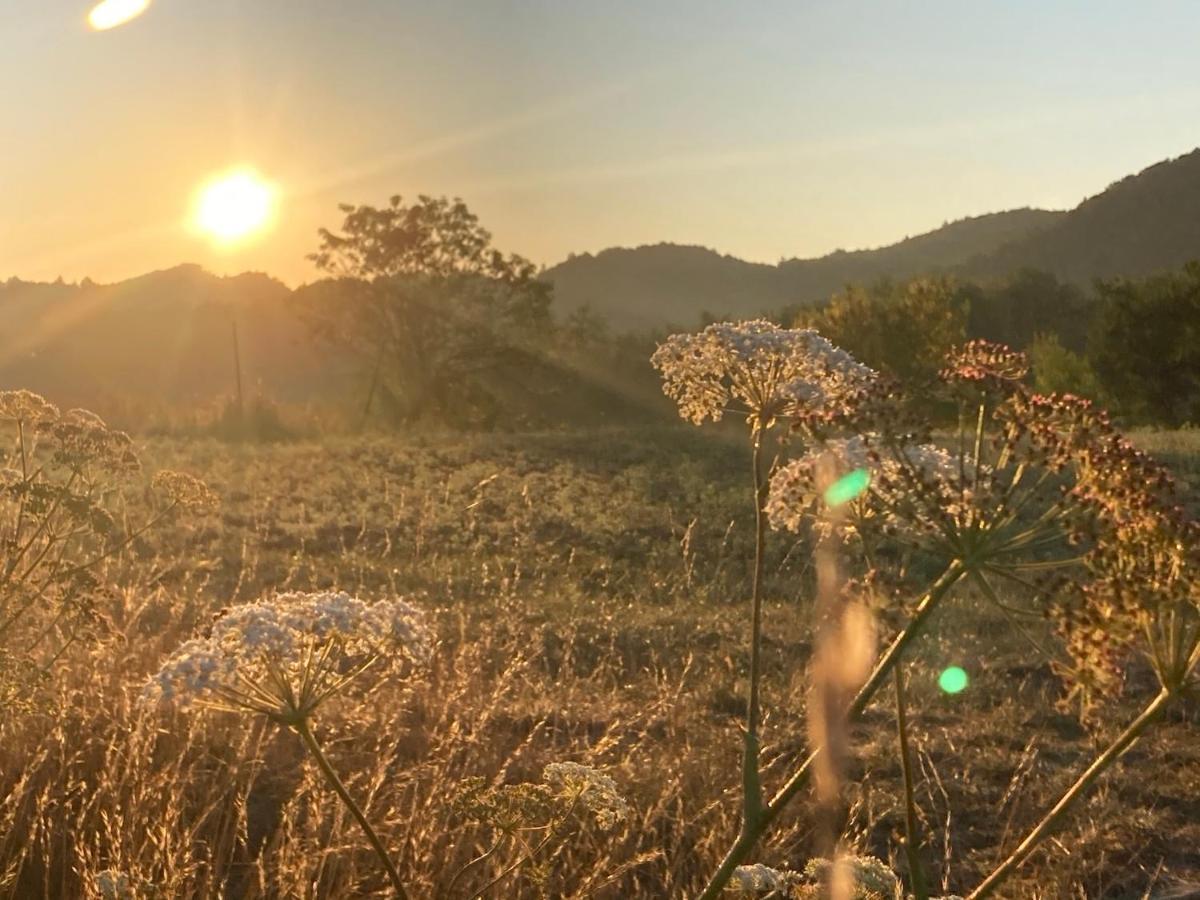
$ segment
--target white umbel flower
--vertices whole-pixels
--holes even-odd
[[[325,699],[352,684],[356,677],[370,668],[381,675],[407,662],[422,662],[428,655],[432,639],[420,611],[400,597],[369,603],[341,592],[284,593],[263,601],[238,606],[218,616],[205,636],[187,641],[170,656],[144,689],[144,699],[187,707],[197,704],[259,712],[284,722],[307,716]]]
[[[558,791],[577,799],[579,805],[591,813],[601,828],[610,829],[629,816],[629,805],[620,795],[613,779],[591,767],[573,762],[548,763],[543,772],[543,779],[546,784]]]
[[[658,347],[651,360],[662,376],[664,392],[677,402],[682,417],[698,425],[708,419],[719,421],[727,409],[738,408],[756,426],[768,426],[775,417],[833,408],[875,378],[875,373],[811,329],[785,329],[763,319],[738,323],[716,323],[695,334],[674,334]]]

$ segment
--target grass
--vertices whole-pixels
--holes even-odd
[[[317,720],[318,737],[389,847],[413,896],[439,896],[456,870],[488,847],[488,833],[459,819],[451,801],[462,779],[536,780],[545,762],[570,759],[604,768],[626,792],[636,813],[614,834],[584,831],[543,868],[500,884],[491,897],[674,897],[696,892],[737,830],[739,722],[744,710],[745,640],[753,525],[745,447],[715,432],[650,427],[577,433],[347,439],[254,446],[157,439],[144,449],[147,468],[177,468],[204,477],[224,500],[218,515],[148,536],[111,564],[110,575],[126,587],[111,599],[105,635],[66,660],[32,717],[0,726],[0,879],[11,898],[95,896],[101,869],[127,871],[165,897],[386,897],[386,879],[355,825],[331,798],[293,735],[228,717],[165,717],[136,706],[139,684],[164,655],[225,607],[274,590],[337,587],[368,597],[394,592],[414,596],[435,616],[441,641],[426,680],[387,689]],[[1098,739],[1055,705],[1060,690],[1048,663],[976,598],[962,593],[906,665],[919,820],[928,840],[922,856],[934,888],[962,892],[978,881],[1087,761]],[[1200,708],[1193,703],[1146,736],[1006,889],[1012,898],[1139,898],[1200,882]],[[767,561],[764,777],[770,790],[804,750],[812,553],[804,543],[775,534]],[[903,786],[888,702],[883,698],[855,734],[840,824],[847,843],[903,868]],[[758,852],[763,863],[801,868],[815,846],[811,810],[798,803]],[[1188,477],[1200,469],[1200,442],[1189,432],[1135,435]],[[936,677],[948,665],[962,665],[972,682],[960,695],[941,694]],[[1123,703],[1131,716],[1151,686],[1134,669]],[[490,870],[480,866],[455,887],[481,887]]]

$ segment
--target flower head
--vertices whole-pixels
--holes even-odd
[[[1026,355],[1001,344],[980,339],[976,339],[954,349],[947,355],[946,364],[940,375],[948,383],[970,383],[1002,390],[1007,390],[1021,382],[1028,375],[1029,367]]]
[[[847,402],[874,377],[875,373],[811,329],[784,329],[764,319],[737,323],[715,323],[697,334],[674,334],[658,347],[651,360],[663,377],[665,393],[677,402],[682,416],[695,424],[720,420],[727,409],[735,405],[746,414],[753,427],[767,427],[779,416],[828,412]]]
[[[166,496],[171,503],[189,512],[200,514],[212,512],[219,506],[219,500],[215,493],[202,481],[186,473],[164,470],[157,472],[152,480],[152,487]]]
[[[49,430],[56,444],[54,456],[56,462],[72,469],[81,469],[93,465],[115,474],[126,474],[137,471],[141,466],[131,439],[126,433],[109,428],[99,416],[84,409],[72,409],[53,422]]]
[[[382,673],[407,663],[424,661],[432,640],[419,610],[399,597],[368,604],[345,593],[328,591],[312,593],[286,593],[259,602],[238,606],[218,616],[205,636],[187,641],[172,654],[145,687],[144,696],[150,702],[175,703],[184,708],[196,704],[258,712],[287,724],[308,716],[328,697],[351,686],[357,676],[369,669]]]
[[[846,855],[838,858],[836,862],[821,858],[810,860],[805,869],[805,876],[811,880],[824,884],[833,878],[835,867],[842,869],[849,877],[854,887],[853,900],[891,900],[896,896],[900,883],[894,872],[883,861],[871,856]]]
[[[927,508],[937,508],[949,514],[957,508],[964,493],[962,473],[956,459],[942,449],[930,444],[887,447],[877,434],[863,434],[845,438],[829,439],[805,455],[781,467],[773,476],[765,509],[774,527],[796,531],[815,510],[826,486],[820,483],[822,460],[830,460],[834,473],[842,475],[859,470],[867,471],[868,493],[859,494],[846,524],[849,528],[860,527],[869,519],[893,529],[929,527]],[[919,490],[929,494],[929,503],[914,502],[914,493]]]
[[[23,390],[0,391],[0,420],[17,421],[39,425],[55,421],[59,418],[59,409],[36,393]]]
[[[764,893],[788,890],[800,882],[800,875],[794,871],[774,869],[761,863],[739,866],[735,869],[725,891],[740,893]]]
[[[548,763],[543,772],[543,781],[562,795],[568,796],[593,815],[598,825],[605,830],[610,829],[629,816],[629,805],[620,795],[613,779],[591,767],[573,762]]]

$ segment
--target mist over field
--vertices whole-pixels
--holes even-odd
[[[0,9],[0,98],[0,443],[0,897],[25,898],[719,898],[730,894],[808,900],[1181,900],[1200,896],[1200,165],[1191,8],[1157,1],[1131,10],[1060,3],[803,4],[354,4],[83,0]]]

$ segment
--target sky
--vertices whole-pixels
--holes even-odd
[[[0,0],[0,278],[116,280],[190,261],[222,274],[263,270],[293,285],[318,276],[305,256],[317,248],[317,229],[340,224],[339,203],[382,205],[392,194],[461,196],[495,236],[496,246],[549,266],[574,253],[664,241],[702,245],[764,263],[887,244],[965,216],[1024,206],[1068,208],[1129,173],[1200,146],[1200,4],[1191,1],[932,0],[716,2],[705,0],[493,0],[154,0],[142,16],[119,28],[96,33],[86,23],[93,0]],[[232,167],[250,167],[279,190],[273,226],[243,242],[219,246],[189,225],[198,186]]]

